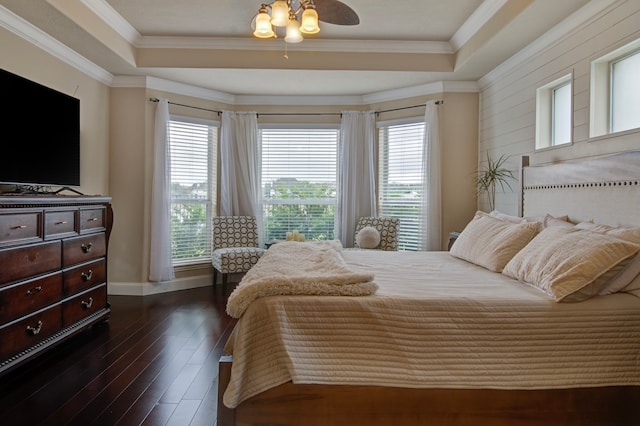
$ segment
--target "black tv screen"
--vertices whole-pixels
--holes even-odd
[[[78,99],[4,70],[0,70],[0,92],[1,96],[0,119],[2,130],[0,134],[0,183],[24,185],[61,186],[80,186],[80,103]]]

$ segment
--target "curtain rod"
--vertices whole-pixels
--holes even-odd
[[[419,104],[410,106],[404,107],[402,107],[391,109],[384,110],[380,111],[376,111],[376,115],[378,115],[382,113],[404,110],[409,109],[423,107],[426,105],[424,104]],[[436,103],[434,104],[439,105],[444,104],[444,100],[438,100],[434,102]]]
[[[326,116],[337,115],[342,116],[342,113],[257,113],[258,118],[260,115],[267,116]],[[410,106],[384,110],[374,112],[377,115],[384,113],[397,111],[415,108],[424,107],[426,104],[419,104]],[[204,108],[183,104],[168,101],[169,104],[190,108],[195,109],[207,111],[216,113],[221,116],[222,111]],[[444,104],[444,100],[437,100],[434,104],[439,105]],[[154,102],[159,102],[159,98],[149,98],[149,101]]]
[[[199,107],[168,101],[169,104],[185,107],[194,109],[203,110],[205,111],[217,113],[218,115],[222,114],[222,111],[210,109]],[[155,98],[149,98],[149,101],[156,103],[159,102],[159,99],[154,97]]]

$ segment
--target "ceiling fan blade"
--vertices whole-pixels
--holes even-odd
[[[338,0],[314,0],[314,3],[319,16],[319,20],[323,22],[339,25],[358,25],[360,22],[358,15],[355,11],[345,4]]]

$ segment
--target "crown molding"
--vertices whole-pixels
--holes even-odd
[[[234,105],[365,105],[369,103],[400,99],[442,92],[444,87],[449,91],[473,91],[474,82],[458,82],[434,83],[375,93],[362,96],[265,96],[235,95],[195,86],[148,76],[115,76],[85,58],[0,5],[0,26],[14,33],[20,37],[105,85],[117,88],[146,88],[184,95]]]
[[[423,96],[438,93],[460,93],[479,92],[480,90],[478,83],[474,81],[439,81],[405,88],[379,92],[370,94],[363,96],[363,100],[365,104],[369,104],[382,102],[399,100],[417,96]]]
[[[403,41],[389,40],[352,40],[330,39],[305,39],[302,43],[290,44],[287,47],[289,51],[336,52],[344,52],[403,53],[436,54],[452,54],[453,50],[448,42]],[[179,37],[143,36],[135,45],[139,48],[170,48],[195,49],[244,50],[254,50],[279,51],[284,49],[284,40],[260,40],[248,37],[244,38],[200,37]]]
[[[477,81],[444,81],[443,92],[452,93],[475,93],[480,92],[480,87]]]
[[[60,42],[22,18],[0,5],[0,26],[58,59],[94,79],[106,85],[110,85],[113,79],[113,75]]]
[[[481,89],[488,87],[522,65],[522,64],[556,45],[577,30],[584,27],[599,16],[602,12],[612,7],[613,4],[621,0],[591,0],[591,1],[528,45],[479,79],[478,83]]]
[[[142,88],[156,90],[208,100],[234,105],[236,96],[226,93],[191,85],[149,76],[116,76],[113,80],[111,87],[118,88]]]
[[[136,48],[171,48],[194,49],[247,50],[282,50],[284,42],[280,40],[259,40],[248,36],[232,38],[212,37],[183,37],[143,36],[113,8],[104,0],[80,0],[83,4],[91,10],[113,29]],[[365,53],[369,52],[433,54],[453,54],[454,50],[449,42],[437,41],[391,40],[375,40],[305,39],[303,43],[297,44],[290,44],[286,47],[291,51],[334,52],[352,52]],[[491,2],[500,0],[486,0]]]
[[[507,0],[484,0],[482,4],[478,7],[452,37],[449,42],[455,52],[458,50],[472,38],[489,20],[492,17],[506,4]]]
[[[383,102],[400,100],[418,96],[422,96],[439,93],[474,93],[480,91],[478,83],[474,81],[439,81],[420,85],[385,91],[368,94],[361,96],[249,96],[245,95],[239,96],[235,96],[235,105],[310,105],[317,106],[340,105],[349,105],[360,106]]]
[[[265,96],[239,95],[235,97],[235,105],[267,105],[290,106],[314,106],[347,105],[364,105],[363,96],[294,96]]]
[[[236,104],[236,96],[231,94],[210,89],[208,89],[158,78],[154,77],[147,77],[148,88],[182,95],[195,97],[207,100],[224,103],[232,105]]]
[[[82,3],[118,33],[122,37],[131,44],[136,45],[142,37],[140,33],[114,9],[104,0],[81,0]]]

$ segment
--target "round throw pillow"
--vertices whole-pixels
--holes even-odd
[[[356,237],[356,242],[360,248],[369,249],[377,248],[380,243],[380,233],[376,228],[369,226],[362,228],[358,233]]]

